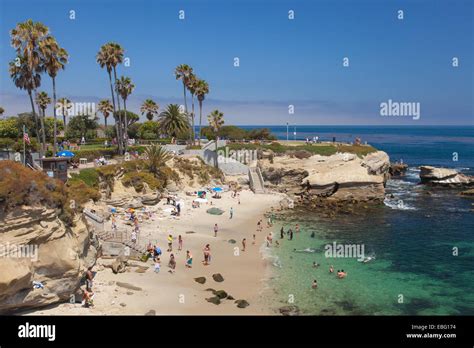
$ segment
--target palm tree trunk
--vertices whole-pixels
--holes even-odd
[[[104,116],[105,130],[106,132],[107,130],[107,117],[109,116]]]
[[[38,144],[41,144],[39,127],[38,118],[38,117],[35,111],[34,104],[34,103],[31,90],[28,90],[28,92],[32,109],[32,111],[35,123],[35,128],[36,136]],[[42,153],[42,151],[40,151],[40,156]]]
[[[122,156],[124,153],[124,148],[126,147],[125,143],[124,134],[124,127],[123,120],[121,115],[121,111],[120,98],[119,94],[116,89],[117,87],[116,82],[117,84],[117,78],[116,69],[117,68],[113,67],[114,75],[115,82],[114,83],[115,90],[117,94],[118,117],[119,118],[120,130],[120,141],[122,141],[122,150],[120,153]]]
[[[124,99],[124,114],[125,112],[124,119],[125,126],[124,137],[124,151],[127,152],[128,142],[128,125],[127,112],[126,103],[126,99]]]
[[[199,147],[201,144],[201,140],[202,134],[201,136],[202,128],[202,102],[203,101],[199,100],[200,113],[199,124],[199,137],[198,141]]]
[[[53,152],[53,156],[56,156],[56,152],[57,148],[56,149],[57,141],[57,124],[56,105],[56,91],[55,78],[53,77],[52,76],[53,94],[53,104],[54,124],[54,131],[53,129],[54,134]]]
[[[123,153],[122,152],[122,144],[120,138],[120,127],[118,122],[119,120],[116,111],[116,107],[114,93],[112,81],[111,73],[112,72],[108,71],[110,86],[112,96],[113,110],[114,110],[113,114],[115,121],[116,132],[116,136],[119,154]]]
[[[215,162],[215,167],[218,168],[218,139],[217,132],[216,130],[215,146],[215,155],[216,153]]]
[[[192,142],[193,146],[195,143],[195,132],[194,125],[195,127],[194,121],[195,121],[194,104],[194,94],[192,93],[192,126],[191,130]]]
[[[45,116],[45,109],[42,109],[42,115],[40,116],[41,132],[42,139],[43,145],[43,151],[46,151],[46,143],[45,128],[45,124],[44,120]]]

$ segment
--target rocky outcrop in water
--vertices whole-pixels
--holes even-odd
[[[76,217],[73,227],[66,226],[58,217],[55,209],[19,207],[0,217],[0,291],[0,313],[7,313],[20,309],[30,309],[64,301],[69,301],[78,289],[85,270],[96,262],[96,248],[92,245],[88,229],[82,218]]]
[[[392,176],[403,176],[406,172],[408,168],[408,165],[403,163],[392,163],[390,166],[389,170],[389,174]]]
[[[474,186],[474,176],[471,176],[459,173],[459,172],[453,169],[445,168],[439,168],[431,166],[420,166],[420,175],[421,183],[432,186],[449,187],[461,188]]]
[[[360,158],[356,154],[344,153],[338,153],[331,156],[324,156],[316,155],[303,159],[287,156],[279,156],[269,160],[263,160],[259,161],[263,176],[273,189],[300,197],[299,202],[309,206],[315,202],[319,204],[338,204],[366,202],[383,202],[385,195],[385,183],[390,177],[389,172],[390,164],[389,157],[385,152],[377,151]]]

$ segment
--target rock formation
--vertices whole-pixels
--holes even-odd
[[[16,208],[7,214],[0,215],[0,244],[2,248],[0,252],[0,313],[4,314],[20,309],[29,309],[43,306],[63,301],[70,301],[72,296],[76,294],[86,269],[94,264],[96,260],[96,248],[92,245],[87,227],[82,218],[76,217],[73,227],[66,226],[57,216],[56,210],[37,207],[28,207],[24,206]],[[21,248],[22,252],[17,251]]]
[[[467,187],[474,186],[474,176],[471,176],[459,173],[454,169],[431,167],[433,166],[420,166],[420,178],[422,183],[433,186],[450,187],[458,187],[462,188]]]
[[[385,184],[389,177],[390,160],[387,154],[381,151],[377,151],[360,158],[356,155],[347,153],[338,153],[331,156],[324,156],[316,155],[302,159],[286,156],[276,156],[271,161],[266,159],[259,161],[263,176],[267,184],[280,191],[299,196],[305,201],[311,201],[315,199],[342,202],[383,202],[385,195]]]

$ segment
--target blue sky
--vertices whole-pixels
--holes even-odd
[[[8,62],[15,57],[15,51],[10,47],[9,32],[18,22],[31,18],[47,25],[58,41],[70,53],[70,62],[57,78],[58,95],[80,102],[92,102],[111,97],[106,72],[94,61],[101,44],[115,40],[125,48],[125,56],[130,58],[131,67],[119,67],[119,73],[130,77],[137,86],[129,102],[130,109],[138,113],[140,103],[149,96],[159,103],[161,108],[170,102],[182,103],[182,85],[174,79],[173,69],[182,62],[191,65],[197,75],[209,82],[211,91],[204,105],[205,115],[216,108],[224,112],[228,124],[333,124],[409,124],[474,124],[473,15],[473,2],[469,0],[384,0],[325,0],[321,1],[207,0],[149,0],[127,1],[120,0],[70,1],[48,0],[36,1],[0,0],[0,105],[4,107],[7,115],[30,110],[26,92],[16,89],[8,75]],[[420,102],[422,115],[418,121],[404,117],[380,117],[380,103],[389,100],[405,102]],[[40,89],[52,94],[50,79],[45,75]],[[452,57],[459,57],[459,68],[453,68],[451,64]],[[345,68],[341,64],[344,57],[350,58],[350,66]],[[397,20],[398,9],[404,10],[404,21]],[[295,10],[295,20],[288,20],[288,10]],[[295,105],[295,114],[288,115],[288,104]],[[240,57],[240,67],[233,67],[234,57]],[[69,10],[76,11],[76,20],[69,19]],[[185,10],[185,21],[178,18],[179,10]]]

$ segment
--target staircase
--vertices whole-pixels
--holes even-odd
[[[249,173],[248,171],[249,179],[249,184],[251,189],[255,194],[264,193],[265,193],[264,183],[262,175],[260,169],[257,167],[249,167]]]

